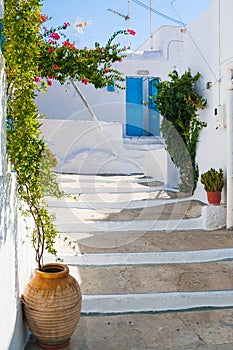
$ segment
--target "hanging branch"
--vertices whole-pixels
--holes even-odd
[[[36,89],[46,89],[48,85],[52,85],[53,80],[58,80],[62,85],[69,78],[80,81],[84,84],[92,83],[96,88],[102,88],[114,80],[119,88],[123,88],[122,84],[124,80],[121,73],[111,67],[114,62],[120,62],[124,56],[118,44],[111,44],[118,34],[135,34],[133,30],[115,32],[105,47],[101,47],[97,42],[94,49],[77,49],[66,37],[63,32],[70,24],[65,23],[57,28],[46,29],[45,24],[50,18],[40,13],[43,1],[39,0],[6,0],[5,5],[5,13],[3,23],[5,70],[7,78],[7,149],[8,159],[17,176],[19,200],[26,205],[26,211],[30,213],[34,221],[35,226],[32,232],[32,243],[36,253],[36,259],[39,270],[43,269],[43,258],[44,250],[56,255],[54,247],[55,239],[58,233],[54,223],[54,216],[49,213],[45,199],[46,194],[60,198],[64,195],[60,190],[52,169],[56,164],[56,160],[48,148],[41,134],[38,109],[35,103]]]

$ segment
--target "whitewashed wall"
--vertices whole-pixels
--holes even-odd
[[[31,251],[26,243],[22,244],[26,237],[26,233],[23,222],[19,216],[17,205],[17,190],[15,173],[7,171],[6,166],[5,124],[4,70],[3,58],[0,53],[0,81],[1,85],[0,94],[0,126],[1,130],[0,137],[0,287],[0,333],[1,337],[0,342],[0,346],[1,350],[23,350],[29,334],[23,320],[20,298],[26,284],[30,279],[32,271],[32,260]],[[0,14],[3,15],[3,2],[0,2]]]
[[[188,26],[187,40],[185,46],[185,63],[186,67],[191,67],[194,74],[198,71],[203,75],[199,87],[201,94],[207,99],[208,103],[207,109],[200,112],[201,119],[207,122],[207,126],[201,133],[198,145],[197,159],[201,173],[207,170],[211,167],[218,168],[222,167],[226,175],[227,159],[227,131],[225,123],[215,117],[214,110],[217,109],[219,116],[226,120],[228,85],[228,63],[232,60],[233,54],[233,47],[231,43],[233,31],[232,19],[233,7],[233,2],[230,0],[213,0],[212,5],[196,20],[192,24]],[[206,194],[202,186],[199,182],[195,195],[201,199],[206,200]],[[208,90],[206,85],[209,82],[211,86]],[[223,201],[226,200],[224,195]]]
[[[143,173],[144,167],[144,157],[140,151],[127,150],[123,145],[122,132],[122,127],[121,123],[115,122],[101,122],[100,125],[93,121],[71,120],[45,120],[40,121],[43,123],[41,129],[49,148],[53,151],[58,161],[58,165],[55,169],[57,172],[87,174],[100,174],[111,173],[120,174]]]
[[[16,181],[14,173],[8,173],[0,177],[0,266],[1,285],[0,294],[0,323],[1,345],[1,350],[20,350],[24,349],[25,344],[28,338],[29,334],[23,320],[21,301],[20,298],[27,283],[31,277],[32,269],[32,258],[31,251],[26,243],[23,244],[26,234],[24,224],[20,219],[18,213],[16,195]]]

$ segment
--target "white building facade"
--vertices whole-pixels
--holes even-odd
[[[160,136],[160,118],[150,96],[154,94],[154,82],[160,78],[165,79],[168,72],[175,68],[180,72],[184,63],[184,42],[186,34],[181,27],[169,26],[163,26],[135,52],[129,52],[123,62],[115,64],[115,68],[124,73],[125,79],[125,89],[107,87],[103,89],[96,90],[93,86],[78,85],[97,119],[93,119],[91,114],[70,84],[68,88],[56,83],[49,89],[48,93],[39,95],[37,99],[40,114],[45,114],[47,118],[43,122],[42,130],[49,145],[58,158],[58,166],[57,171],[67,172],[88,173],[145,173],[146,151],[157,150],[162,150],[156,158],[161,160],[155,175],[170,185],[178,184],[177,174],[175,181],[166,179],[163,173],[167,163],[167,156],[164,152],[164,148]]]
[[[193,75],[200,71],[202,77],[198,85],[199,92],[208,102],[207,108],[200,112],[200,118],[207,123],[207,127],[202,130],[198,146],[197,159],[201,173],[212,167],[216,168],[223,167],[226,176],[230,176],[232,159],[231,142],[232,133],[229,117],[231,113],[230,66],[233,56],[233,47],[231,43],[233,28],[231,17],[233,9],[233,2],[229,0],[213,0],[211,5],[204,13],[185,28],[174,26],[163,26],[134,52],[128,52],[127,58],[123,62],[116,65],[117,69],[123,72],[126,79],[126,90],[115,89],[110,92],[106,89],[96,90],[91,86],[79,86],[99,121],[104,124],[109,142],[100,135],[100,130],[92,120],[90,114],[72,88],[66,93],[64,87],[55,84],[46,95],[39,96],[37,102],[41,113],[46,114],[47,118],[44,123],[43,130],[50,146],[58,156],[61,171],[97,172],[101,169],[94,166],[96,159],[98,164],[111,157],[112,151],[110,144],[114,144],[119,156],[131,149],[131,153],[126,155],[133,160],[134,166],[128,162],[122,162],[118,169],[119,172],[138,172],[142,170],[148,175],[158,177],[168,185],[178,186],[178,178],[164,149],[160,144],[159,119],[152,108],[152,124],[157,122],[156,130],[150,128],[150,114],[148,106],[150,91],[150,82],[157,78],[166,79],[170,71],[175,69],[181,74],[190,67]],[[206,201],[206,195],[202,186],[199,182],[194,196],[202,200]],[[101,167],[102,172],[116,172],[117,162],[108,162],[108,166]],[[71,139],[72,146],[61,147],[67,134],[73,135]],[[55,135],[61,127],[64,132],[59,144]],[[228,177],[228,186],[231,192],[231,177]],[[140,91],[134,96],[128,96],[130,92]],[[223,201],[227,203],[226,186]],[[94,142],[95,153],[90,150]],[[134,126],[131,131],[127,124]],[[87,155],[92,153],[91,159]],[[129,169],[126,163],[130,164]]]

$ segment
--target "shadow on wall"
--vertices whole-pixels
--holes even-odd
[[[23,321],[20,297],[22,290],[29,279],[31,275],[31,260],[29,256],[30,252],[26,244],[22,245],[23,236],[27,237],[23,229],[23,225],[19,225],[19,220],[17,202],[17,196],[16,177],[14,173],[7,173],[6,176],[1,176],[0,179],[0,249],[0,274],[1,278],[0,319],[1,350],[22,350],[28,338],[28,332]]]

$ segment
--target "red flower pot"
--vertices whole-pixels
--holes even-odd
[[[219,191],[215,192],[207,192],[207,197],[209,204],[213,205],[217,206],[215,205],[220,205],[221,199],[221,192]]]

